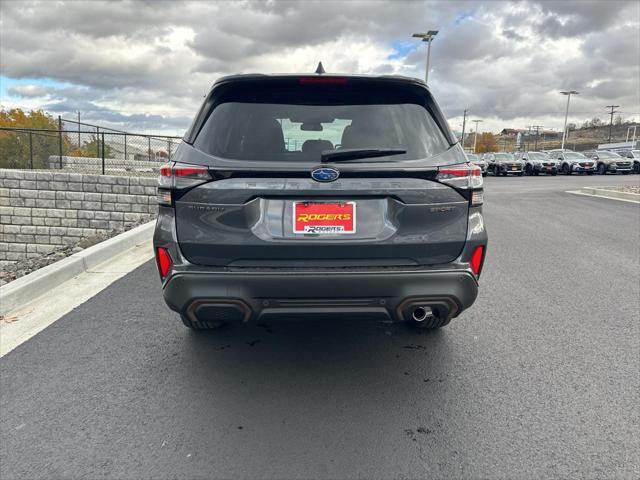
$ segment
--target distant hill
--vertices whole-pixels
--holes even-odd
[[[564,147],[577,151],[581,151],[596,148],[600,144],[609,143],[609,124],[605,125],[587,126],[570,129]],[[562,137],[562,132],[555,132],[545,131],[536,138],[535,133],[522,135],[522,150],[547,150],[561,147]],[[506,128],[500,133],[495,136],[501,151],[516,151],[517,130]],[[612,125],[611,143],[625,142],[628,129],[636,127],[636,139],[640,138],[640,122]],[[473,134],[465,137],[465,147],[470,149],[473,145]],[[632,139],[633,132],[631,130],[629,140]]]

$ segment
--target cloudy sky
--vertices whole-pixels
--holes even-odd
[[[71,118],[78,109],[85,120],[133,131],[182,134],[210,85],[218,76],[241,72],[312,72],[320,59],[329,72],[406,75],[424,77],[426,46],[410,37],[414,31],[441,30],[433,43],[430,85],[454,130],[460,130],[463,109],[468,108],[472,119],[484,119],[483,129],[497,131],[504,127],[520,128],[534,124],[561,130],[565,103],[558,90],[575,89],[581,93],[572,102],[570,121],[580,122],[595,116],[605,119],[605,105],[618,104],[622,117],[640,119],[640,3],[636,1],[563,1],[492,2],[458,1],[438,2],[368,1],[308,1],[226,2],[128,1],[105,3],[94,1],[46,1],[40,2],[0,0],[0,103],[5,107],[39,108]]]

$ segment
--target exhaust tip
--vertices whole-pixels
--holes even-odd
[[[417,307],[413,310],[412,315],[412,319],[417,322],[423,322],[429,317],[433,315],[432,309],[429,307],[424,307],[420,306],[422,307]]]

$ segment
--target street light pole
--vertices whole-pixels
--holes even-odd
[[[561,91],[560,93],[567,96],[567,101],[565,114],[564,123],[562,142],[561,149],[564,150],[564,148],[566,137],[567,122],[568,116],[570,98],[572,94],[576,95],[580,93],[574,90],[569,90],[571,91]]]
[[[482,122],[484,120],[472,120],[475,124],[474,147],[473,149],[474,155],[476,152],[477,137],[478,129],[478,123]]]
[[[425,76],[425,83],[428,83],[429,72],[430,68],[430,59],[431,43],[434,37],[437,35],[438,31],[436,30],[430,30],[425,33],[414,33],[412,36],[416,38],[421,38],[423,42],[428,42],[427,55],[426,69]]]

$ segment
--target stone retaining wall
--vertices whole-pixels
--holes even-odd
[[[118,176],[0,169],[0,264],[36,257],[53,251],[60,247],[77,245],[82,239],[117,231],[123,231],[142,222],[151,220],[157,213],[156,194],[157,178]]]

